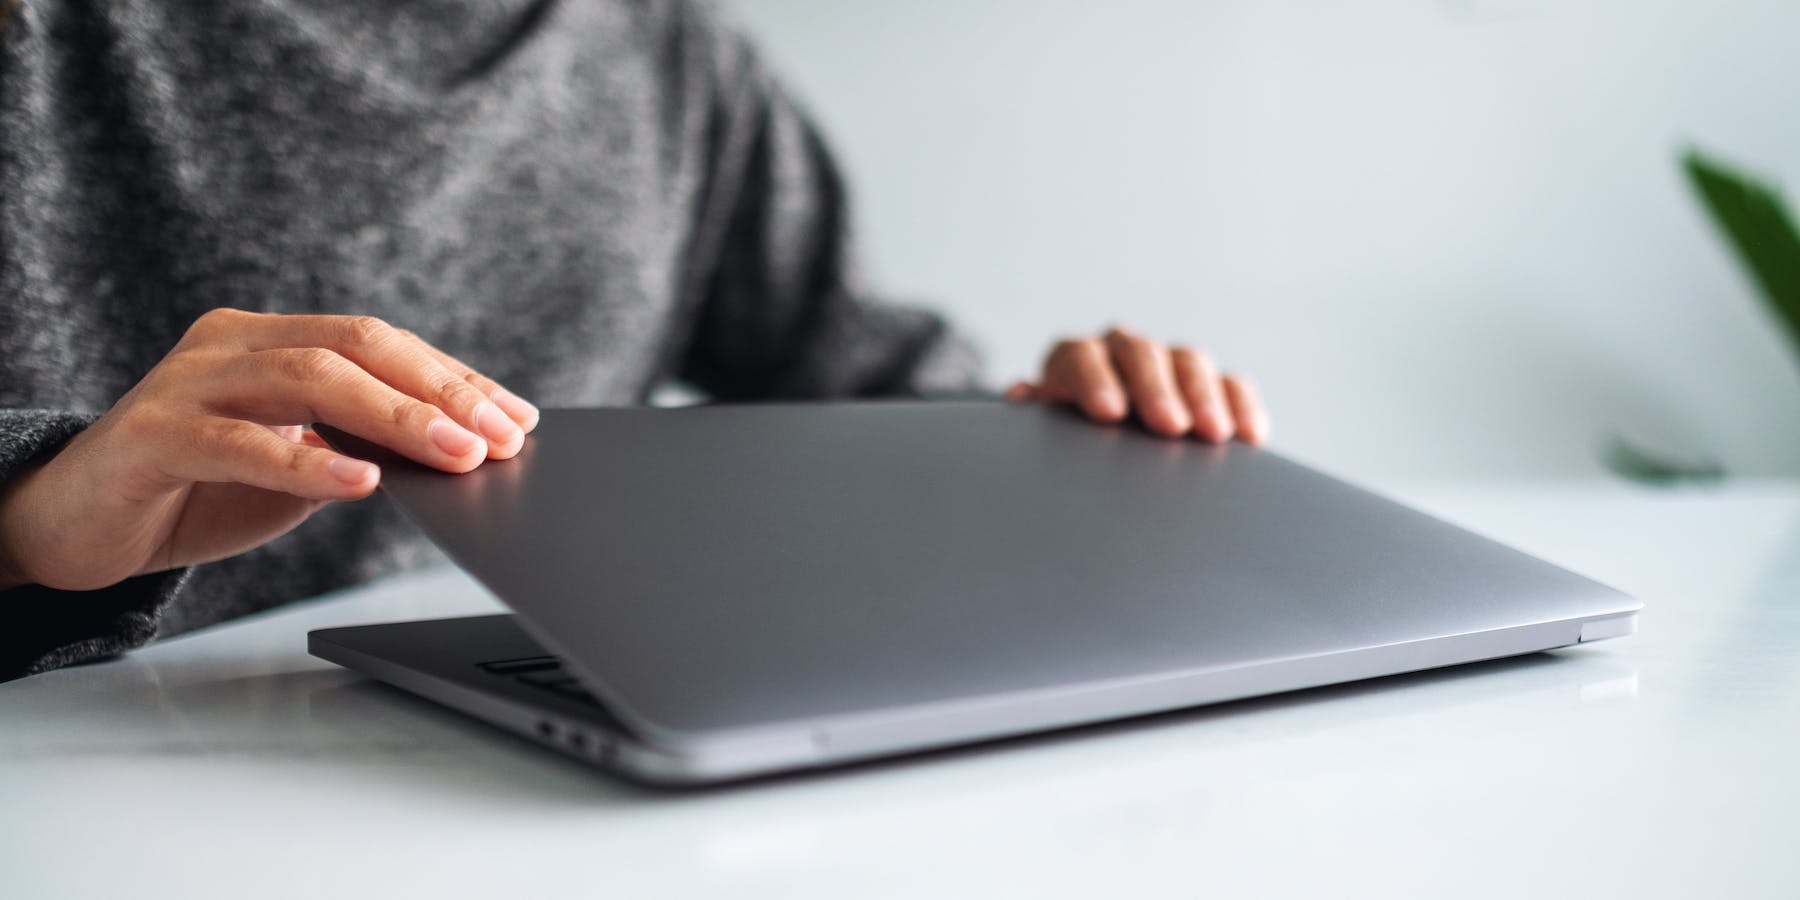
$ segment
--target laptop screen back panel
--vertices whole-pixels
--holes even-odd
[[[453,558],[517,611],[535,636],[576,665],[613,712],[648,739],[673,746],[761,734],[826,733],[833,722],[1018,696],[1264,664],[1626,612],[1639,604],[1603,586],[1254,448],[1155,438],[1132,427],[1100,427],[1053,408],[986,403],[872,403],[547,411],[521,455],[458,477],[387,459],[383,486]]]

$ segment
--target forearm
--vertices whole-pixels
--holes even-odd
[[[0,591],[31,583],[22,550],[26,543],[29,498],[25,489],[30,478],[40,470],[44,462],[94,419],[94,415],[62,410],[38,409],[0,409]]]
[[[10,479],[0,484],[0,593],[30,583],[24,573],[28,567],[24,564],[21,536],[25,525],[23,489],[26,479],[38,466],[32,465],[16,471]]]

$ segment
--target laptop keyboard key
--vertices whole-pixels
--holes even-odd
[[[560,669],[562,665],[560,660],[552,656],[539,656],[496,661],[477,664],[488,673],[507,675]]]
[[[478,664],[485,671],[492,674],[510,676],[519,683],[550,692],[563,699],[579,701],[594,706],[600,706],[598,700],[581,685],[578,679],[568,674],[558,657],[542,656]]]

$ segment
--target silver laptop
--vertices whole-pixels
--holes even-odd
[[[1258,449],[1155,438],[1132,426],[1098,427],[1058,408],[994,403],[875,403],[548,410],[519,457],[455,476],[412,465],[346,435],[321,428],[334,445],[385,464],[383,489],[459,564],[488,587],[514,614],[326,629],[310,634],[311,653],[472,715],[584,761],[648,783],[703,783],[855,761],[1341,682],[1544,650],[1633,633],[1640,604],[1609,588]]]

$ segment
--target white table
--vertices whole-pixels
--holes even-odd
[[[455,570],[428,571],[176,640],[113,662],[0,685],[0,897],[608,896],[820,896],[1347,897],[1435,896],[1800,897],[1800,486],[1767,482],[1702,493],[1651,494],[1620,487],[1497,486],[1401,490],[1415,504],[1626,589],[1648,603],[1640,635],[1572,650],[724,790],[669,795],[637,789],[305,655],[305,631],[322,626],[489,611],[495,603]]]

